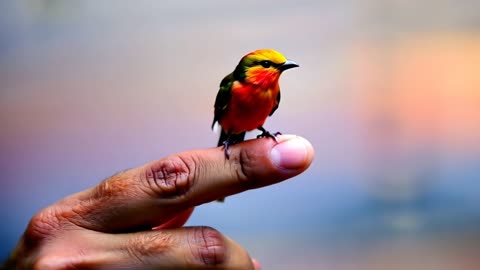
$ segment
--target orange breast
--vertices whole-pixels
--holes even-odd
[[[262,126],[277,102],[276,100],[279,90],[278,82],[273,83],[269,87],[265,88],[265,85],[244,84],[237,82],[235,82],[232,87],[232,95],[227,112],[219,121],[224,131],[233,133],[235,134],[255,129]]]

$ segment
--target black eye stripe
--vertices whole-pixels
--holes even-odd
[[[265,68],[273,67],[277,68],[277,67],[281,66],[281,64],[277,64],[272,62],[268,60],[264,60],[262,61],[256,62],[257,65],[261,65],[262,66]]]
[[[265,68],[269,68],[271,65],[272,64],[271,61],[265,60],[264,61],[260,61],[260,65],[261,65]]]

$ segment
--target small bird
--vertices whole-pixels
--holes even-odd
[[[257,129],[263,132],[256,138],[266,137],[275,138],[279,133],[272,134],[263,128],[264,123],[269,115],[270,117],[279,106],[280,98],[279,78],[281,73],[288,69],[300,66],[293,61],[287,59],[278,51],[271,49],[260,49],[244,55],[233,72],[229,74],[221,81],[219,90],[214,105],[214,117],[212,125],[212,130],[217,121],[221,127],[221,133],[217,147],[224,145],[225,156],[228,160],[230,155],[229,146],[244,140],[245,132]]]

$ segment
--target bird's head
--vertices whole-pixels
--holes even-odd
[[[233,75],[236,80],[243,81],[254,84],[259,84],[266,85],[278,82],[280,74],[285,70],[300,66],[293,61],[288,60],[278,51],[271,49],[260,49],[249,53],[242,58],[236,68]]]

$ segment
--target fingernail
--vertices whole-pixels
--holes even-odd
[[[274,146],[271,151],[270,156],[273,163],[279,167],[287,169],[295,169],[304,167],[307,157],[307,147],[308,141],[300,137],[295,137],[288,140],[279,143]]]
[[[253,259],[252,260],[252,264],[254,265],[254,269],[257,270],[261,270],[261,264],[257,261],[259,260]]]

